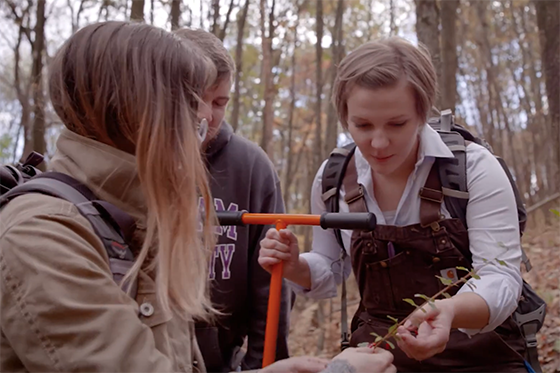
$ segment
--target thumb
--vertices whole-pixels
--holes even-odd
[[[360,353],[373,353],[375,352],[373,348],[365,347],[358,347],[353,351]]]
[[[287,243],[285,244],[292,245],[297,244],[297,238],[290,230],[286,229],[283,229],[279,231],[279,232],[281,239]]]

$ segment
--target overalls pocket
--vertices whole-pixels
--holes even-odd
[[[392,274],[400,268],[408,260],[408,256],[404,251],[389,259],[364,264],[366,267],[366,280],[364,284],[364,290],[362,302],[364,306],[367,310],[377,310],[374,312],[385,310],[391,310],[395,309],[395,303],[393,294],[394,288],[392,281]]]
[[[457,249],[451,249],[437,255],[432,258],[432,263],[430,266],[430,270],[432,273],[433,288],[431,296],[442,290],[449,285],[449,281],[455,284],[463,277],[469,273],[463,269],[470,269],[470,267],[463,255],[459,253]],[[446,293],[454,295],[462,285],[451,287]]]

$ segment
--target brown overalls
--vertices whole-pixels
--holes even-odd
[[[351,243],[351,255],[353,270],[360,290],[361,303],[352,321],[350,346],[363,342],[373,342],[375,338],[371,332],[384,336],[393,323],[387,316],[397,317],[400,321],[415,309],[402,300],[406,298],[414,299],[420,305],[423,299],[415,298],[415,294],[424,294],[430,297],[445,287],[437,277],[442,275],[440,271],[461,266],[470,268],[471,258],[467,231],[459,219],[445,219],[440,212],[443,196],[436,163],[435,163],[420,194],[421,200],[420,224],[404,226],[378,226],[373,232],[353,231]],[[517,327],[510,317],[494,331],[475,335],[471,338],[459,330],[453,329],[444,352],[421,362],[411,359],[395,344],[394,355],[394,364],[400,372],[527,372],[523,360],[525,345]],[[355,161],[351,159],[343,181],[350,212],[368,212],[362,186],[358,185]],[[453,296],[459,288],[454,287],[448,293]],[[459,278],[467,272],[456,271]],[[394,256],[389,254],[394,248]]]

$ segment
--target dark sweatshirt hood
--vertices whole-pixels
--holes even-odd
[[[210,141],[205,151],[205,156],[208,160],[212,158],[224,148],[230,141],[233,134],[233,130],[230,124],[224,120],[216,137]]]

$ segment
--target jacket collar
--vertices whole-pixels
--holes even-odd
[[[136,158],[132,155],[105,144],[79,135],[63,127],[56,144],[57,150],[49,165],[49,169],[68,174],[91,189],[94,194],[100,199],[109,202],[130,215],[136,220],[138,228],[145,228],[147,209],[137,172]]]

